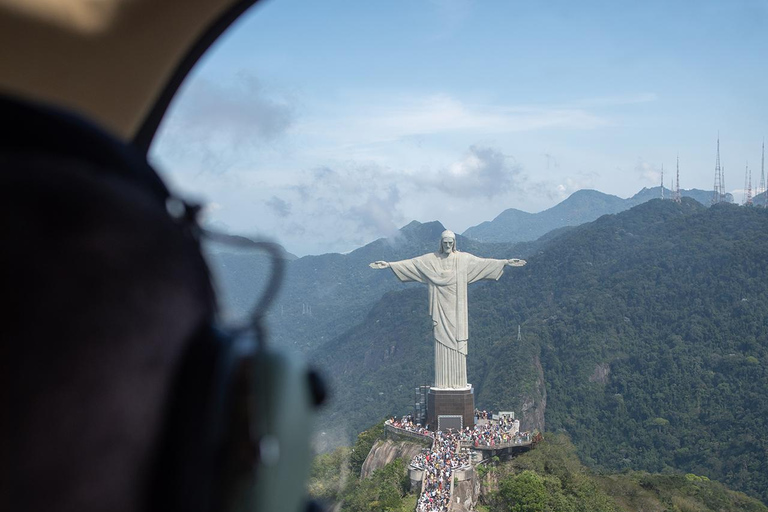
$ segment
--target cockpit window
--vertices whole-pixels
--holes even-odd
[[[176,186],[204,199],[210,224],[227,230],[275,237],[296,256],[351,251],[380,237],[391,237],[412,220],[438,220],[457,233],[492,219],[510,207],[531,213],[548,209],[581,189],[594,189],[627,199],[646,187],[674,189],[678,155],[682,189],[712,189],[718,130],[728,190],[741,200],[745,164],[753,170],[755,188],[759,175],[764,65],[766,7],[753,2],[706,3],[695,9],[652,2],[612,9],[589,5],[451,1],[384,3],[300,3],[287,0],[263,3],[250,11],[210,52],[187,81],[161,129],[151,156]]]

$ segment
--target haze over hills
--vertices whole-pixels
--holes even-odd
[[[708,476],[766,501],[768,496],[768,288],[764,285],[768,269],[768,210],[723,204],[708,209],[689,198],[680,203],[655,200],[568,231],[549,240],[522,269],[508,269],[499,281],[469,287],[470,341],[467,371],[480,408],[517,410],[526,426],[546,424],[547,430],[568,432],[588,465],[616,470],[681,471]],[[357,325],[310,355],[333,379],[334,398],[321,423],[326,437],[342,438],[345,430],[352,435],[388,415],[410,412],[414,387],[431,378],[433,342],[426,307],[427,295],[423,286],[387,293]],[[517,325],[522,325],[522,341],[516,341]]]
[[[754,197],[753,200],[753,204],[757,206],[765,206],[768,202],[768,192],[762,192]]]
[[[414,221],[400,229],[398,236],[391,239],[379,239],[347,254],[327,254],[298,258],[288,253],[284,283],[269,312],[270,331],[276,345],[302,351],[311,350],[346,331],[368,312],[372,304],[388,291],[401,289],[403,285],[383,272],[375,272],[367,266],[371,261],[404,259],[436,250],[438,237],[445,227],[438,221],[423,223]],[[480,256],[525,258],[532,254],[550,238],[558,235],[577,224],[593,220],[603,214],[615,213],[660,195],[659,187],[641,191],[628,200],[591,190],[578,191],[556,206],[540,213],[532,214],[512,209],[505,211],[494,220],[469,229],[464,233],[501,233],[476,240],[459,235],[458,247]],[[268,259],[261,253],[218,246],[207,252],[219,289],[225,318],[243,318],[253,306],[266,283],[270,270]],[[685,193],[708,205],[712,192],[692,190]]]
[[[463,232],[464,236],[485,242],[516,242],[534,240],[550,231],[561,227],[578,225],[595,220],[603,215],[617,213],[647,201],[661,197],[661,187],[643,189],[632,197],[627,199],[593,190],[579,190],[560,203],[544,211],[533,214],[514,209],[505,210],[494,219],[469,228]],[[706,206],[711,205],[712,191],[692,189],[680,191],[683,197],[690,197]],[[673,191],[664,188],[665,198],[672,198]],[[728,194],[731,201],[734,199]]]
[[[280,292],[271,306],[268,317],[268,324],[273,342],[278,346],[303,352],[316,349],[353,326],[369,312],[373,304],[389,291],[399,290],[408,285],[401,283],[388,271],[370,269],[369,263],[379,260],[395,261],[437,251],[440,235],[445,228],[439,221],[421,223],[414,221],[400,229],[397,237],[377,240],[347,254],[328,254],[303,257],[286,262],[285,279]],[[222,248],[207,255],[220,286],[226,318],[242,318],[253,305],[264,288],[269,271],[268,259],[263,254],[246,251],[228,252]],[[535,251],[545,241],[514,244],[485,244],[457,235],[457,247],[483,257],[524,258]]]

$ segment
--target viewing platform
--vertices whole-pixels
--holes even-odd
[[[537,432],[525,438],[520,438],[508,443],[490,444],[475,444],[470,441],[461,441],[461,447],[470,449],[482,453],[481,460],[486,460],[496,456],[504,459],[513,457],[531,450],[542,440],[542,434]]]
[[[415,512],[438,510],[442,512],[468,510],[469,503],[474,504],[474,494],[466,492],[468,488],[474,488],[475,465],[495,458],[508,459],[533,449],[542,439],[540,432],[519,432],[519,422],[507,417],[496,417],[481,419],[471,428],[466,428],[459,431],[435,432],[412,422],[409,416],[399,421],[394,418],[385,421],[386,438],[398,440],[407,439],[424,444],[425,448],[410,461],[408,468],[411,487],[419,489],[420,495]],[[454,490],[456,485],[465,490],[461,491]],[[462,494],[467,504],[461,504]]]

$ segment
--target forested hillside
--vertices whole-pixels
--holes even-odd
[[[533,512],[714,512],[733,511],[767,512],[768,508],[755,499],[729,489],[722,484],[700,475],[675,473],[655,474],[643,471],[594,472],[580,462],[576,449],[565,434],[547,433],[537,448],[506,462],[492,461],[475,467],[478,483],[478,512],[528,511]],[[317,456],[314,462],[308,487],[309,495],[330,508],[336,505],[341,512],[366,510],[372,512],[396,511],[413,512],[417,496],[409,486],[405,470],[408,460],[397,459],[366,478],[359,478],[362,460],[376,440],[382,436],[383,428],[380,424],[359,434],[353,448],[342,447],[330,453]]]
[[[768,292],[765,283],[768,272],[768,211],[725,204],[706,210],[689,201],[679,207],[672,202],[654,201],[619,216],[602,218],[579,233],[565,234],[559,241],[562,252],[547,251],[532,263],[522,293],[532,298],[527,313],[529,335],[539,343],[548,391],[548,429],[569,431],[586,461],[609,467],[662,471],[668,467],[703,474],[768,501],[768,341]]]
[[[527,423],[535,424],[546,403],[546,430],[568,432],[587,465],[617,470],[684,471],[718,480],[768,501],[768,295],[765,282],[768,275],[768,210],[724,204],[709,208],[686,198],[682,203],[655,200],[566,232],[548,242],[522,269],[508,269],[499,281],[470,286],[470,333],[468,371],[480,407],[521,411]],[[387,294],[359,324],[313,355],[334,381],[335,400],[325,414],[323,428],[327,436],[344,441],[343,430],[352,435],[389,414],[409,412],[413,387],[432,377],[432,345],[425,290],[420,287]],[[522,342],[516,341],[517,325],[522,324]]]

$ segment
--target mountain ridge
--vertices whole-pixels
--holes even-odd
[[[462,235],[484,242],[503,242],[510,243],[537,239],[548,232],[562,227],[578,225],[595,220],[604,214],[615,214],[661,196],[661,187],[644,188],[630,198],[624,199],[617,196],[590,189],[582,189],[575,192],[555,206],[537,213],[530,213],[512,208],[503,211],[491,221],[486,221],[466,229]],[[706,206],[710,205],[713,192],[690,188],[690,190],[681,190],[681,197],[689,197]],[[664,196],[668,199],[673,198],[673,191],[664,188]],[[728,194],[729,200],[733,200],[732,194]]]

